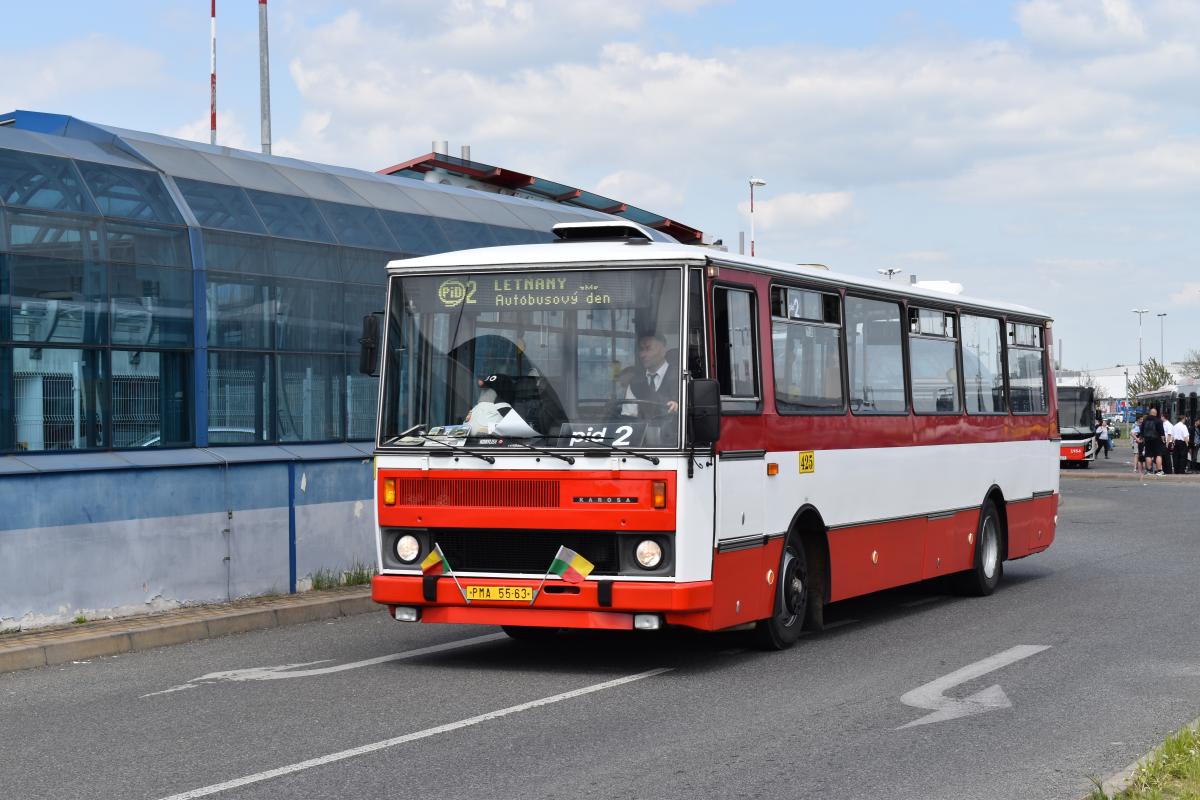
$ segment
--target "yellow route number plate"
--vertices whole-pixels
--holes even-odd
[[[489,586],[473,585],[464,586],[467,598],[472,601],[490,601],[531,602],[533,598],[533,587],[527,586],[515,586],[493,585]]]
[[[814,451],[799,451],[799,473],[811,473],[815,472],[815,456]]]

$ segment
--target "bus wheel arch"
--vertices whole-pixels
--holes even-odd
[[[952,575],[952,586],[957,593],[968,596],[981,597],[992,594],[1002,578],[1005,552],[1006,526],[1002,512],[1003,505],[1002,494],[998,499],[990,491],[981,504],[974,541],[974,551],[971,568]]]
[[[1007,505],[1001,488],[996,485],[992,485],[986,494],[980,510],[990,500],[999,515],[1000,529],[1000,558],[1001,562],[1008,560],[1009,530],[1007,512]]]
[[[811,505],[806,504],[797,511],[789,525],[788,534],[797,538],[804,548],[809,572],[809,600],[806,611],[805,630],[818,631],[823,630],[823,611],[830,598],[830,557],[828,539],[828,530],[819,511]]]

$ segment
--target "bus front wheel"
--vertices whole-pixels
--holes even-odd
[[[758,622],[754,630],[754,637],[758,646],[767,650],[782,650],[791,647],[799,637],[804,623],[809,595],[809,576],[804,547],[796,536],[790,534],[786,541],[781,560],[774,597],[773,611],[771,616]]]
[[[1003,573],[1002,550],[1002,522],[993,500],[987,500],[981,509],[975,540],[973,567],[969,570],[955,576],[955,588],[959,593],[971,596],[986,596],[993,593]]]

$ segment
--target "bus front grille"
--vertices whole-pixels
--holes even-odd
[[[397,482],[397,505],[407,506],[556,508],[560,506],[559,480],[550,479],[516,479],[500,481],[492,479],[452,478],[398,478]]]
[[[561,545],[577,552],[595,565],[594,575],[616,575],[619,570],[619,557],[616,534],[609,532],[574,532],[503,530],[438,529],[429,531],[430,539],[441,547],[451,568],[456,571],[543,574],[548,568]]]

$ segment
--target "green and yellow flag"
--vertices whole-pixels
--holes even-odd
[[[557,575],[566,581],[573,583],[582,583],[594,568],[594,564],[576,552],[561,545],[548,571]]]

